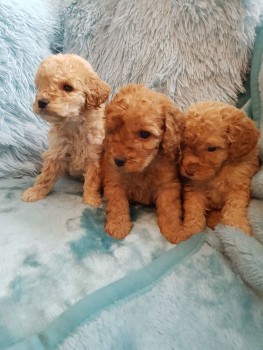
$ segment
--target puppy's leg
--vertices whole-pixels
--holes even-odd
[[[61,163],[56,159],[45,158],[43,166],[41,173],[37,178],[34,186],[24,191],[21,197],[22,200],[28,202],[34,202],[44,198],[52,189],[56,181],[61,174],[62,170]]]
[[[181,217],[182,213],[181,211],[180,188],[180,183],[175,183],[171,188],[167,189],[160,190],[158,194],[156,199],[156,203],[158,223],[161,232],[166,239],[172,243],[177,243],[178,238],[178,234],[181,235],[182,231],[182,226]]]
[[[88,204],[92,206],[98,206],[102,204],[102,199],[100,193],[101,184],[101,180],[100,165],[98,161],[94,162],[89,163],[84,173],[84,185],[83,189],[84,189],[83,199],[84,203]]]
[[[201,192],[196,191],[186,187],[184,191],[184,219],[182,239],[180,240],[185,240],[194,234],[200,232],[205,229],[206,225],[206,219],[205,215],[206,205],[206,199],[205,195]],[[178,241],[180,238],[178,236]]]
[[[124,190],[117,185],[114,186],[105,184],[104,190],[105,196],[107,200],[106,208],[106,212],[107,216],[106,219],[105,231],[114,238],[121,239],[128,235],[132,227],[132,224],[130,218],[129,207],[129,203]]]
[[[247,213],[247,208],[249,201],[250,196],[250,192],[249,188],[241,188],[230,191],[227,196],[225,204],[222,210],[222,216],[221,223],[225,225],[234,226],[238,228],[243,231],[249,235],[252,235],[252,230],[248,220]]]

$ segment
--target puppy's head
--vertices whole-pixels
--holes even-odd
[[[37,72],[35,79],[35,84],[37,92],[33,107],[35,112],[50,122],[58,122],[68,120],[72,120],[77,121],[80,114],[89,109],[93,109],[98,107],[107,100],[110,90],[109,86],[99,78],[90,65],[86,60],[76,55],[70,54],[59,54],[50,56],[42,62]]]
[[[125,172],[141,172],[149,165],[156,156],[159,151],[165,154],[173,160],[178,153],[180,141],[181,125],[181,114],[172,101],[164,95],[153,91],[142,85],[127,85],[119,91],[119,92],[105,109],[106,123],[105,122],[106,132],[105,146],[111,162],[119,169]]]
[[[232,106],[219,102],[201,102],[189,108],[188,112],[185,117],[185,121],[182,148],[182,158],[180,170],[181,174],[193,180],[204,181],[211,179],[225,163],[233,161],[238,162],[238,160],[250,153],[257,145],[259,137],[259,132],[253,122],[248,118],[244,112]]]

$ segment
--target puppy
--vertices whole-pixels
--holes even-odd
[[[22,195],[22,201],[33,202],[44,198],[52,189],[57,179],[66,174],[84,177],[84,193],[83,198],[85,203],[96,206],[101,203],[101,197],[99,192],[101,184],[100,169],[100,160],[102,152],[102,145],[105,133],[104,124],[104,107],[103,103],[107,100],[110,90],[109,86],[99,78],[87,61],[80,57],[72,54],[60,54],[50,56],[41,63],[36,75],[35,82],[37,93],[33,107],[35,112],[52,125],[49,134],[49,148],[44,154],[44,161],[42,170],[33,187],[26,190]]]
[[[189,108],[187,117],[185,121],[182,145],[182,155],[180,172],[186,179],[184,190],[184,228],[181,240],[186,239],[193,234],[201,231],[205,228],[206,224],[212,228],[219,222],[226,225],[234,226],[251,235],[252,231],[247,218],[247,208],[250,197],[250,186],[252,177],[259,168],[259,148],[258,144],[259,132],[253,122],[246,116],[244,112],[232,106],[217,102],[201,102]]]
[[[128,85],[121,89],[105,109],[105,152],[103,160],[104,192],[107,203],[106,210],[107,215],[105,229],[108,234],[118,239],[124,238],[130,231],[132,226],[129,211],[129,201],[136,202],[148,205],[152,203],[156,203],[159,229],[168,241],[175,242],[177,230],[181,226],[181,220],[180,183],[178,179],[177,164],[179,157],[179,151],[181,128],[181,114],[172,101],[164,95],[153,91],[142,85]]]

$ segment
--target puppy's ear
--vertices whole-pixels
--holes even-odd
[[[163,106],[164,110],[164,128],[165,128],[163,137],[162,146],[164,153],[168,155],[171,159],[175,159],[178,155],[178,151],[180,150],[180,143],[183,130],[183,113],[177,109],[173,102],[168,100]]]
[[[87,76],[85,78],[85,85],[86,101],[86,105],[88,109],[92,109],[98,107],[108,99],[110,93],[110,89],[109,85],[100,79],[97,74],[93,72],[89,72]]]
[[[232,114],[228,115],[224,118],[226,123],[226,137],[229,144],[229,158],[237,158],[242,157],[249,153],[256,145],[259,139],[260,133],[251,119],[249,119],[243,111],[236,109]]]
[[[46,69],[46,60],[43,60],[45,61],[41,62],[35,74],[34,83],[34,84],[37,90],[39,88],[39,84],[42,76],[42,80],[43,78],[43,73],[45,73]]]
[[[35,75],[34,82],[35,88],[38,89],[39,85],[39,80],[40,70],[39,68]]]

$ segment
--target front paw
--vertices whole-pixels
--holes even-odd
[[[173,236],[169,236],[167,239],[170,243],[174,244],[178,244],[183,241],[185,241],[191,237],[193,235],[191,234],[189,235],[183,232],[177,231]]]
[[[83,201],[84,203],[89,205],[91,206],[98,207],[102,205],[102,199],[100,195],[98,194],[93,195],[89,194],[88,195],[84,195],[83,197]]]
[[[173,244],[177,244],[181,242],[182,241],[187,240],[190,236],[185,232],[181,226],[182,225],[178,225],[173,228],[169,227],[163,228],[161,229],[161,233],[162,233],[166,240]]]
[[[117,239],[122,239],[126,237],[129,233],[132,227],[132,225],[131,221],[127,218],[121,217],[119,217],[115,219],[109,219],[108,217],[105,227],[105,231],[111,236]]]
[[[21,200],[25,202],[35,202],[39,200],[44,198],[47,195],[41,191],[40,191],[33,187],[31,187],[24,191],[21,197]]]

